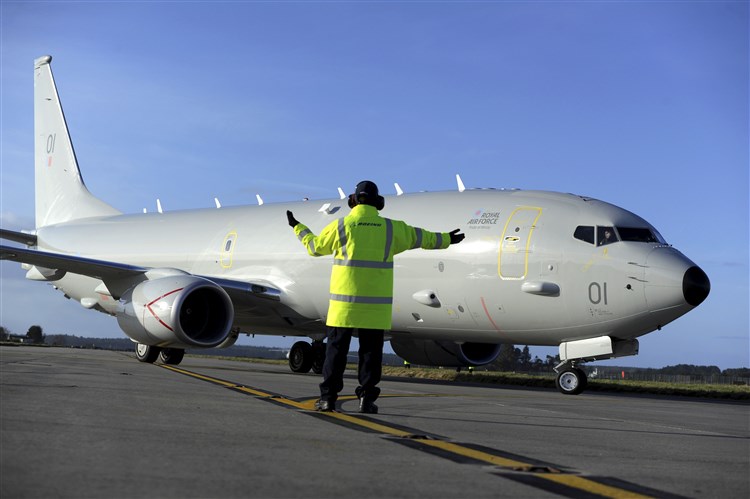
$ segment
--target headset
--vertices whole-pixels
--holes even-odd
[[[374,207],[380,212],[384,207],[385,201],[383,197],[378,194],[374,196],[375,199],[369,202],[373,196],[369,195],[357,195],[356,192],[362,183],[367,182],[373,186],[377,194],[377,187],[374,183],[367,181],[362,181],[355,189],[355,193],[349,195],[348,200],[348,205],[350,209],[360,204],[366,204]]]

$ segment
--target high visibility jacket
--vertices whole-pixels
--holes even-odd
[[[393,256],[409,249],[446,249],[450,244],[450,233],[435,233],[411,226],[402,221],[380,217],[376,208],[368,205],[356,205],[349,214],[328,224],[317,237],[302,222],[296,225],[293,230],[311,256],[334,255],[334,261],[331,276],[329,306],[326,322],[327,326],[390,330],[392,322],[393,285]]]

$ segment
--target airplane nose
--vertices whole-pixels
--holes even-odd
[[[697,266],[692,266],[684,273],[682,285],[683,293],[686,302],[692,306],[697,306],[705,300],[710,291],[710,281],[704,271]]]
[[[694,263],[677,250],[670,247],[658,247],[649,254],[646,261],[645,276],[645,286],[646,302],[651,313],[661,314],[665,323],[687,312],[704,301],[710,292],[710,283],[706,274]]]

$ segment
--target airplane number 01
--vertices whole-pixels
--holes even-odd
[[[47,139],[47,153],[51,155],[54,151],[56,138],[56,134],[50,134]]]
[[[588,293],[589,299],[592,304],[598,304],[603,301],[604,306],[608,304],[607,293],[607,283],[604,281],[603,286],[596,282],[591,282],[588,288]]]

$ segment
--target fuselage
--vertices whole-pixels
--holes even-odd
[[[601,201],[573,195],[538,191],[469,190],[462,192],[419,193],[388,197],[382,215],[433,231],[447,232],[459,227],[467,236],[463,243],[442,251],[410,250],[395,257],[393,335],[406,334],[413,338],[465,342],[557,345],[564,341],[605,336],[622,339],[634,338],[654,330],[688,312],[702,300],[700,268],[677,250],[667,245],[653,226],[629,211]],[[199,276],[265,283],[281,291],[281,302],[296,314],[275,310],[235,310],[234,325],[244,333],[321,336],[326,318],[331,257],[311,258],[285,222],[288,208],[315,232],[350,210],[342,199],[325,200],[81,219],[38,229],[38,249],[146,267],[176,268]],[[93,308],[114,314],[120,304],[97,288],[102,281],[69,273],[54,284],[67,295]]]

